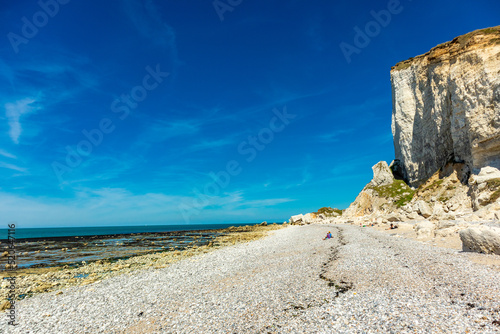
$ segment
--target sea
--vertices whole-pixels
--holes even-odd
[[[0,266],[8,260],[4,253],[10,252],[9,257],[15,256],[17,268],[46,267],[65,265],[74,266],[87,262],[102,260],[108,260],[113,261],[134,256],[158,252],[183,250],[195,246],[199,247],[210,244],[220,235],[228,233],[225,229],[231,226],[235,227],[255,224],[180,224],[178,225],[109,226],[91,227],[25,228],[5,229],[0,229]]]
[[[35,239],[44,238],[51,239],[57,237],[71,237],[109,235],[117,235],[143,233],[158,233],[165,232],[188,231],[203,230],[222,229],[234,226],[257,225],[255,224],[182,224],[177,225],[153,225],[131,226],[115,226],[81,227],[64,227],[42,228],[16,228],[12,233],[12,229],[10,235],[16,239]],[[0,240],[8,239],[9,229],[2,228],[0,231]]]

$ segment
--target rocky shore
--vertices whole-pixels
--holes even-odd
[[[18,302],[18,326],[8,328],[6,322],[0,323],[0,331],[7,333],[232,333],[372,333],[380,332],[418,333],[500,333],[500,291],[499,272],[490,267],[472,262],[471,256],[490,256],[434,247],[370,228],[348,225],[307,225],[289,227],[277,230],[263,239],[222,248],[175,262],[164,268],[151,268],[85,285],[66,288],[59,294],[52,292],[38,295]],[[327,231],[332,231],[333,239],[322,240]]]
[[[210,252],[222,247],[261,238],[269,232],[283,227],[283,225],[274,224],[266,225],[261,224],[256,226],[231,227],[226,229],[212,231],[214,238],[207,244],[200,245],[196,243],[196,232],[189,232],[191,238],[184,238],[185,242],[181,249],[175,248],[159,251],[152,245],[144,255],[130,256],[125,259],[114,260],[107,258],[90,262],[70,263],[70,266],[64,265],[18,269],[14,271],[4,271],[0,273],[2,280],[0,287],[0,311],[9,308],[10,304],[7,299],[9,291],[10,282],[4,278],[15,277],[15,292],[17,300],[29,298],[37,294],[52,291],[60,294],[62,289],[72,286],[85,286],[109,278],[131,273],[150,268],[159,269],[186,258]],[[82,244],[80,251],[85,252],[87,247]],[[206,233],[198,233],[206,238]],[[36,255],[33,249],[30,254]],[[175,232],[174,237],[179,237]],[[124,247],[119,245],[116,247]]]
[[[323,224],[346,224],[375,227],[382,230],[396,227],[395,232],[410,238],[472,252],[500,255],[500,197],[495,197],[500,187],[489,189],[487,183],[496,184],[500,178],[500,172],[494,168],[484,168],[488,173],[481,173],[477,176],[472,175],[468,182],[483,189],[478,195],[485,200],[474,209],[473,198],[469,197],[471,185],[461,183],[459,166],[452,164],[441,170],[415,190],[401,180],[396,179],[391,169],[386,162],[382,161],[373,166],[373,179],[364,188],[349,208],[343,210],[324,208],[317,212],[292,216],[289,221],[292,225]]]

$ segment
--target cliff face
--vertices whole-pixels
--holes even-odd
[[[396,159],[389,165],[383,161],[372,167],[374,176],[340,217],[318,220],[314,223],[348,223],[365,226],[384,225],[389,229],[400,226],[406,234],[413,230],[416,238],[430,238],[442,240],[446,237],[461,237],[464,251],[475,251],[500,254],[500,145],[500,26],[472,32],[436,47],[427,53],[400,63],[393,67],[391,73],[393,96],[392,127]]]
[[[397,64],[391,71],[391,79],[393,95],[392,131],[394,136],[395,156],[400,162],[402,176],[411,186],[418,187],[449,162],[463,162],[467,170],[477,175],[481,168],[488,166],[500,169],[500,26],[473,32],[433,48],[430,52]],[[468,178],[468,173],[464,173],[464,183]]]

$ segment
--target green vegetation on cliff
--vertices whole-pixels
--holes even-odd
[[[336,214],[342,215],[343,211],[339,209],[335,208],[327,207],[323,207],[319,209],[317,210],[319,211],[315,212],[317,215],[322,214],[329,216],[333,215],[333,213],[338,213]]]
[[[500,43],[500,26],[495,26],[497,27],[493,27],[477,30],[455,38],[452,42],[458,42],[462,48],[463,47],[466,46],[473,37],[477,35],[493,35],[491,41],[492,44],[496,44]]]
[[[403,206],[411,201],[415,192],[405,182],[401,180],[395,180],[392,184],[388,185],[380,186],[367,186],[367,189],[371,189],[375,191],[379,197],[385,198],[392,201],[398,208]]]
[[[496,179],[494,179],[487,181],[487,186],[490,191],[494,191],[490,196],[489,203],[493,203],[494,202],[499,198],[500,198],[500,179],[498,178]]]
[[[493,45],[500,44],[500,26],[496,26],[483,29],[476,30],[466,34],[456,37],[451,41],[440,44],[432,49],[428,52],[422,55],[416,56],[400,62],[393,66],[391,70],[398,71],[409,68],[413,64],[415,60],[423,58],[427,56],[431,59],[438,58],[445,54],[459,54],[460,51],[474,44],[474,37],[481,35],[487,36],[487,38],[483,40],[479,39],[481,44],[488,45]]]

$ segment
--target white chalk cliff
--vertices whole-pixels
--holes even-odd
[[[383,161],[373,166],[373,179],[363,189],[352,204],[336,217],[319,215],[313,219],[303,219],[302,215],[292,217],[291,223],[347,223],[365,225],[379,225],[396,224],[407,231],[413,229],[417,238],[429,238],[460,237],[465,251],[471,251],[500,254],[500,26],[472,32],[435,47],[425,54],[402,62],[392,68],[391,73],[393,100],[392,129],[394,138],[395,160],[389,165]]]
[[[408,184],[415,187],[421,185],[448,162],[463,162],[471,174],[479,174],[481,168],[489,166],[500,169],[500,26],[472,32],[456,38],[452,41],[437,46],[427,53],[397,64],[391,71],[393,98],[392,130],[394,138],[395,157],[400,163],[402,176]]]
[[[427,218],[435,220],[465,217],[474,213],[471,219],[479,218],[497,220],[500,207],[500,26],[472,32],[435,47],[425,54],[399,63],[391,69],[393,101],[392,128],[394,139],[395,159],[389,168],[384,161],[373,166],[374,177],[344,213],[344,217],[379,217],[387,215],[386,219],[390,221]]]

